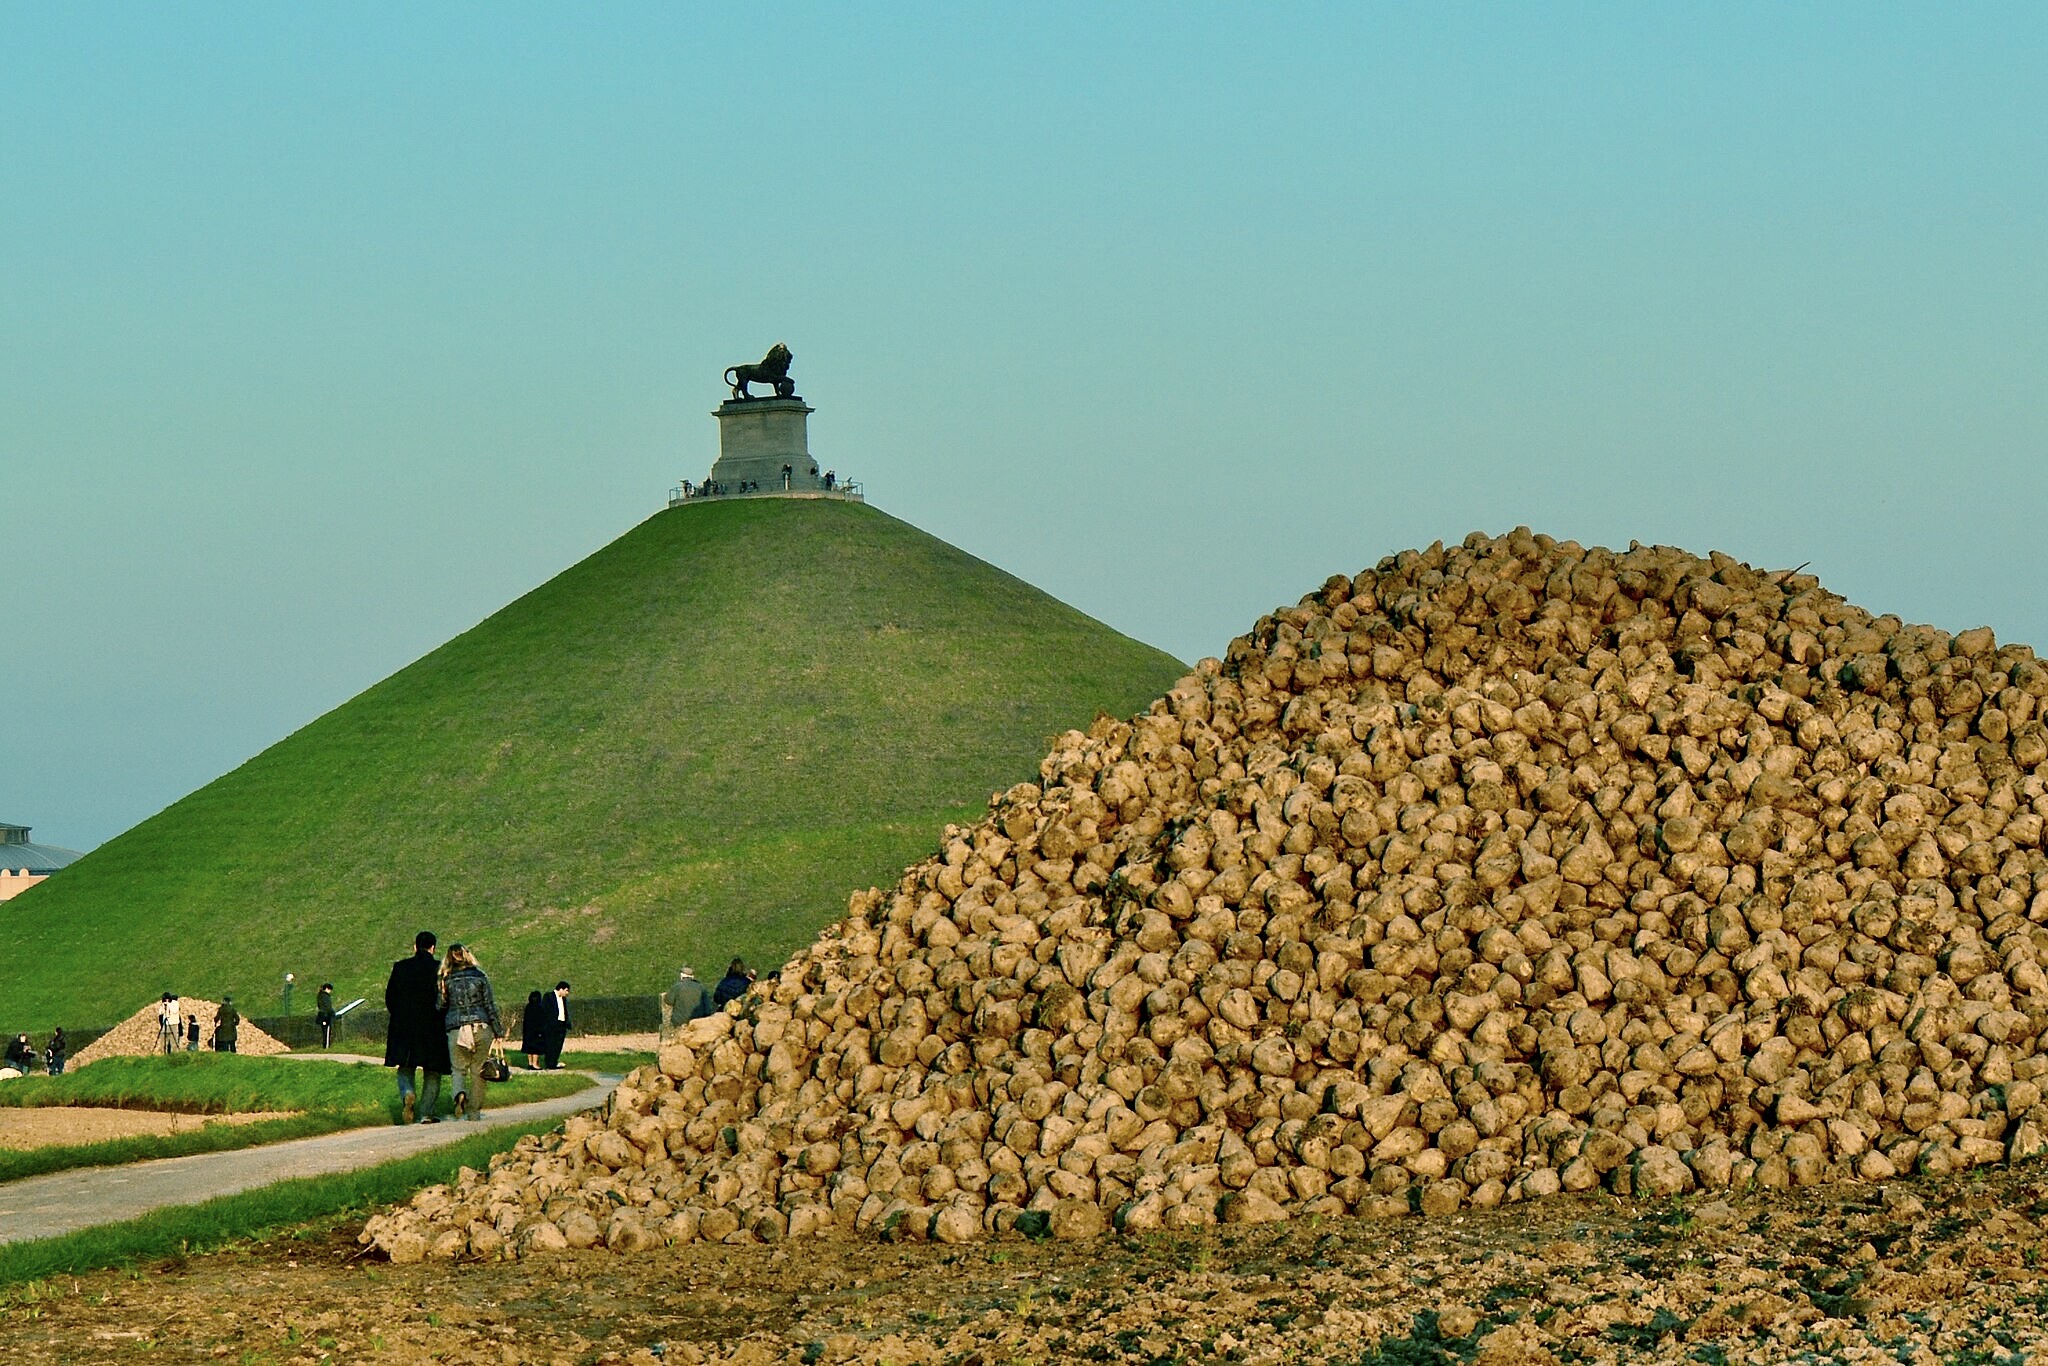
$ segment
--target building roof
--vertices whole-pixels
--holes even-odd
[[[82,852],[49,845],[37,844],[28,839],[30,827],[0,823],[0,871],[16,874],[48,875],[84,857]]]

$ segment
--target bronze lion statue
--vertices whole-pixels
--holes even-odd
[[[742,364],[729,367],[724,371],[724,380],[731,387],[733,399],[747,399],[752,397],[747,385],[754,383],[770,385],[777,397],[788,398],[794,395],[794,383],[787,375],[793,356],[788,347],[779,342],[772,346],[760,363]]]

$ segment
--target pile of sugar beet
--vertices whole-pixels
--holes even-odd
[[[2029,649],[1870,616],[1805,576],[1652,546],[1609,552],[1520,531],[1397,555],[1272,614],[1137,717],[1062,735],[1040,769],[888,890],[855,894],[846,917],[753,994],[689,1028],[595,1111],[370,1221],[362,1236],[398,1260],[846,1233],[961,1242],[1011,1230],[1064,1237],[1326,1214],[1431,1215],[1596,1188],[1639,1197],[1948,1172],[2048,1151],[2048,865],[2042,831],[2048,808],[2048,672]]]

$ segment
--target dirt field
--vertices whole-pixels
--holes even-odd
[[[877,1362],[993,1366],[1009,1363],[1699,1362],[2027,1363],[2048,1360],[2047,1164],[1963,1178],[1666,1204],[1578,1196],[1448,1219],[1303,1223],[1058,1246],[1009,1241],[968,1248],[831,1241],[683,1249],[631,1258],[579,1252],[509,1264],[389,1266],[354,1256],[356,1223],[175,1265],[93,1275],[7,1295],[0,1317],[0,1361],[599,1363]]]
[[[615,1052],[642,1051],[651,1053],[658,1048],[658,1036],[652,1032],[602,1035],[572,1035],[564,1047],[566,1052]]]
[[[125,1109],[63,1106],[21,1109],[0,1107],[0,1149],[26,1150],[45,1146],[83,1144],[140,1136],[159,1136],[194,1131],[210,1123],[245,1124],[286,1117],[292,1112],[254,1112],[220,1115],[197,1115]]]

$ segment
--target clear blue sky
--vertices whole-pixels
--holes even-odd
[[[1184,659],[1219,652],[1264,611],[1400,548],[1523,524],[1589,542],[1660,541],[1813,572],[1872,610],[2048,645],[2039,524],[2048,506],[2048,7],[1840,5],[676,6],[303,6],[11,6],[0,46],[0,815],[55,843],[89,848],[216,776],[626,531],[713,460],[720,369],[788,341],[819,461],[865,482],[875,504]]]

